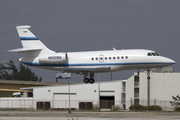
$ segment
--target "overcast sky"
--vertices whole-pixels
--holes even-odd
[[[180,72],[180,58],[179,54],[180,36],[180,0],[88,0],[90,1],[84,0],[0,0],[0,53],[1,57],[0,61],[7,60],[13,60],[18,65],[17,60],[24,54],[16,53],[9,53],[8,50],[22,47],[20,40],[15,27],[21,25],[29,25],[33,28],[29,29],[49,48],[57,52],[85,51],[104,50],[112,50],[112,46],[118,49],[148,49],[153,50],[160,54],[160,55],[168,57],[176,61],[176,65],[171,66],[175,68],[175,72]],[[56,71],[45,70],[30,67],[38,76],[42,76],[44,82],[55,82],[55,77]],[[119,80],[128,78],[132,75],[134,71],[125,71],[121,72],[113,73],[113,79]],[[83,76],[73,75],[72,82],[83,82]],[[110,73],[106,74],[101,74],[101,77],[105,80],[110,80]],[[59,80],[62,82],[67,82],[64,80]],[[97,80],[97,74],[95,78]]]

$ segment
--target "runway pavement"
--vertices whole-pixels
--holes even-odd
[[[180,112],[149,112],[148,116],[146,112],[73,112],[70,114],[66,113],[68,112],[56,111],[0,111],[0,120],[180,120]]]

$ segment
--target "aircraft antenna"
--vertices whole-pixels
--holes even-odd
[[[113,50],[117,50],[114,48],[113,46]]]

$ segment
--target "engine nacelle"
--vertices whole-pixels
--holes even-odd
[[[39,63],[50,63],[54,64],[65,63],[69,60],[68,59],[67,53],[53,53],[55,54],[51,54],[43,56],[38,57]]]

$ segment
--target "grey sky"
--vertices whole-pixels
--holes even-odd
[[[104,50],[108,50],[114,47],[117,49],[148,49],[153,50],[164,56],[168,57],[176,61],[174,67],[176,72],[180,71],[179,64],[180,58],[179,54],[180,34],[180,0],[169,1],[171,0],[88,0],[90,1],[84,0],[31,0],[0,0],[0,38],[1,42],[0,49],[1,60],[11,60],[16,61],[24,54],[14,53],[8,53],[7,50],[22,47],[15,27],[19,25],[28,25],[32,26],[31,30],[46,46],[55,51],[59,52],[68,51],[66,52],[77,51]],[[43,77],[43,81],[55,81],[54,78],[56,72],[47,70],[32,68],[38,75]],[[114,79],[124,79],[130,77],[133,73],[133,71],[125,71],[123,72],[114,73]],[[79,77],[73,74],[74,82],[82,82],[83,76]],[[106,79],[111,78],[108,73]]]

